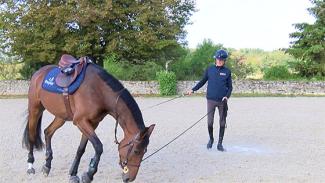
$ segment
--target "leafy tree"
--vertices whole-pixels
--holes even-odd
[[[181,73],[182,74],[186,77],[182,77],[178,76],[178,78],[185,79],[197,79],[201,78],[204,72],[209,65],[214,63],[213,55],[216,50],[222,48],[223,48],[221,44],[215,45],[211,40],[207,39],[197,46],[197,47],[193,52],[189,52],[187,58],[186,56],[184,60],[181,61],[184,63],[178,63],[172,68],[175,69],[180,67],[181,66],[185,68],[179,68],[182,69],[186,69],[185,71],[181,72],[174,70],[177,75]]]
[[[235,50],[228,49],[229,53],[230,51],[230,56],[225,63],[227,67],[231,70],[233,79],[244,79],[249,75],[253,73],[255,69],[253,68],[252,64],[248,63],[245,55],[239,52],[233,51]]]
[[[318,75],[325,76],[325,0],[311,0],[311,4],[315,5],[307,10],[316,18],[314,24],[303,23],[295,24],[296,32],[290,34],[290,37],[296,39],[292,42],[292,46],[288,50],[288,52],[300,60],[294,64],[295,69],[303,76],[307,76],[308,77]]]
[[[104,68],[110,73],[116,77],[121,80],[131,80],[142,81],[155,80],[156,78],[156,72],[162,71],[163,67],[154,62],[148,61],[144,64],[140,65],[134,65],[128,64],[125,62],[118,62],[115,55],[111,55],[104,59]]]
[[[191,72],[197,76],[202,77],[203,74],[209,64],[213,64],[214,62],[213,56],[216,50],[223,48],[221,44],[216,45],[210,40],[204,40],[203,43],[198,45],[198,46],[194,53],[193,51],[191,62],[191,66],[192,68]]]
[[[179,61],[173,64],[172,65],[172,70],[176,75],[178,80],[194,80],[201,79],[205,71],[209,65],[213,65],[215,62],[213,56],[216,50],[221,49],[226,49],[229,53],[229,57],[226,62],[226,66],[231,69],[233,78],[237,79],[238,78],[246,78],[247,75],[251,74],[254,70],[252,66],[247,61],[244,55],[240,53],[236,53],[234,49],[228,49],[224,48],[222,44],[214,44],[211,40],[207,39],[197,46],[196,50],[192,51],[187,50],[187,55],[185,56]]]
[[[194,75],[191,72],[192,68],[191,67],[191,62],[190,62],[192,55],[191,50],[187,48],[183,48],[183,56],[174,62],[172,62],[168,65],[170,65],[170,70],[176,74],[176,79],[179,80],[189,80],[198,79],[192,76]]]
[[[5,44],[1,47],[10,52],[10,54],[19,56],[25,63],[26,68],[22,72],[25,77],[29,77],[33,71],[43,65],[57,62],[63,53],[68,53],[76,56],[93,55],[102,66],[104,58],[108,55],[114,54],[119,61],[124,61],[135,64],[143,64],[148,60],[157,62],[158,61],[164,62],[172,59],[176,59],[180,56],[172,50],[178,49],[181,44],[185,44],[185,25],[189,23],[189,18],[192,14],[194,10],[194,0],[168,0],[160,1],[138,0],[123,0],[93,1],[86,0],[56,1],[29,1],[25,0],[19,1],[13,0],[9,0],[1,5],[0,20],[1,41]]]
[[[0,80],[8,80],[21,79],[21,77],[19,73],[19,69],[23,66],[22,65],[21,63],[14,62],[16,63],[8,63],[2,62],[0,59],[0,71],[1,69],[0,76]]]

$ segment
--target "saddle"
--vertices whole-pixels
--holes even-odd
[[[56,84],[61,87],[66,88],[72,84],[83,69],[87,64],[87,57],[82,57],[78,60],[72,56],[67,54],[63,54],[58,64],[61,71],[57,76],[55,80]]]
[[[87,68],[87,64],[91,62],[87,57],[82,57],[78,60],[72,56],[67,54],[63,54],[65,55],[62,55],[58,65],[60,70],[58,74],[55,79],[55,81],[56,85],[63,88],[63,96],[67,114],[65,119],[68,120],[72,120],[73,118],[73,113],[70,105],[69,96],[69,86],[74,84],[74,80],[75,81],[77,82],[77,87],[79,87],[80,83],[78,85],[78,81],[76,81],[81,72],[83,71],[86,66]],[[82,78],[81,83],[83,79],[84,78]]]

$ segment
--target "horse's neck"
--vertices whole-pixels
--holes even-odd
[[[127,105],[119,95],[118,93],[110,100],[112,101],[108,107],[109,110],[111,114],[119,124],[123,130],[125,136],[133,136],[139,132],[140,131],[131,111]]]
[[[127,111],[123,111],[123,113],[120,113],[118,119],[117,119],[119,124],[123,130],[125,138],[126,137],[130,137],[135,136],[138,132],[139,134],[140,130],[137,125],[134,119],[133,118],[132,114],[128,109]]]
[[[106,109],[112,117],[114,117],[116,119],[123,130],[125,136],[133,136],[139,132],[140,132],[140,130],[133,116],[131,111],[128,106],[123,100],[121,96],[123,90],[116,92],[115,92],[104,83],[104,84],[100,85],[100,87],[105,87],[101,90],[107,92],[104,92],[105,97],[104,95],[106,105]]]

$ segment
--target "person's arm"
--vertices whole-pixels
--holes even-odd
[[[208,78],[208,70],[207,68],[203,76],[203,77],[192,89],[193,92],[198,90],[207,82]]]
[[[231,71],[230,74],[227,80],[227,83],[228,91],[226,95],[227,99],[230,98],[231,94],[233,89],[232,84]]]

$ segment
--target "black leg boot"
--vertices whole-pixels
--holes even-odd
[[[222,143],[224,135],[225,129],[225,127],[220,127],[219,132],[219,138],[217,148],[219,151],[225,151],[225,149],[223,147]]]
[[[212,148],[213,142],[214,144],[213,131],[213,127],[209,126],[208,127],[209,137],[210,137],[209,141],[207,145],[207,149],[208,149]]]

